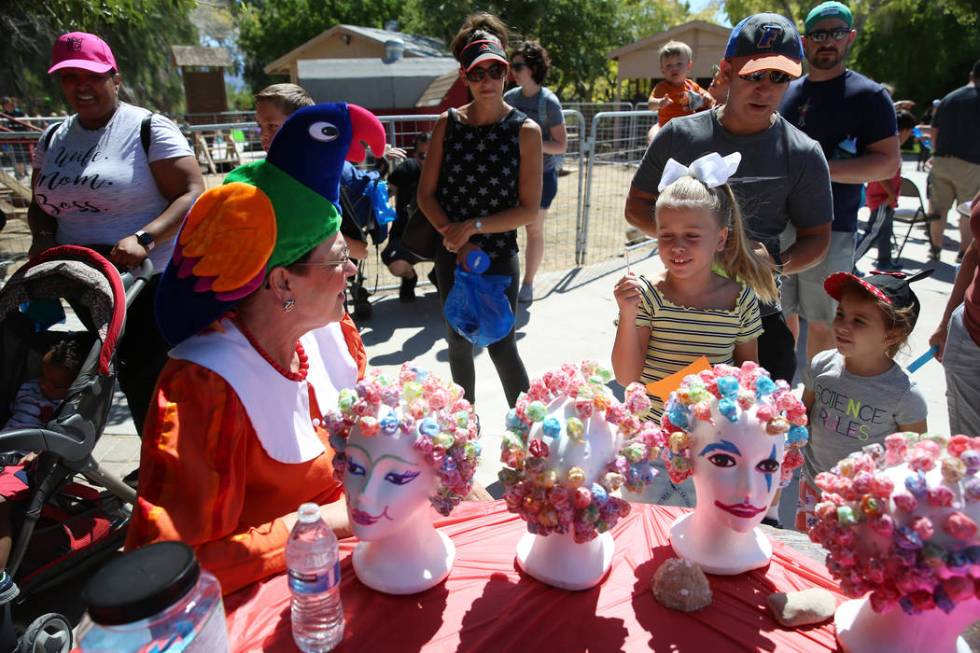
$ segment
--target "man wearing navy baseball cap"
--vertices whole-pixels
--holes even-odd
[[[833,217],[831,241],[827,256],[821,264],[799,274],[787,276],[781,289],[783,308],[791,329],[798,333],[800,315],[807,320],[807,356],[810,360],[817,352],[835,348],[831,325],[838,304],[824,291],[823,281],[829,274],[851,271],[854,265],[857,213],[862,204],[863,183],[893,178],[901,165],[894,106],[886,90],[879,84],[845,67],[846,56],[856,36],[851,9],[840,2],[832,0],[816,5],[805,19],[804,51],[809,64],[808,74],[790,84],[779,108],[783,117],[820,144],[829,163],[833,196]],[[880,224],[872,224],[874,231],[868,237],[875,238]]]
[[[761,13],[743,19],[732,30],[719,71],[720,82],[729,86],[724,103],[711,110],[673,119],[659,131],[649,147],[631,185],[625,208],[627,222],[655,238],[654,212],[659,183],[668,157],[686,165],[706,153],[717,152],[724,156],[738,151],[742,156],[737,174],[728,180],[743,212],[749,238],[764,246],[774,264],[784,273],[796,273],[816,264],[825,256],[829,242],[832,211],[830,180],[826,161],[819,145],[776,113],[790,81],[801,74],[803,53],[800,37],[793,22],[775,13]],[[759,361],[776,378],[792,382],[796,367],[795,342],[778,305],[760,305],[764,332],[758,341]],[[796,238],[783,247],[779,238],[790,224],[795,228]]]

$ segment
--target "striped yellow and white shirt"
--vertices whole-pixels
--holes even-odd
[[[642,298],[635,324],[638,328],[651,328],[641,379],[644,384],[661,380],[689,365],[702,355],[706,356],[711,364],[733,364],[734,345],[758,338],[763,331],[757,297],[749,287],[742,283],[734,309],[707,309],[679,306],[671,303],[647,278],[640,276]],[[658,397],[650,395],[653,404],[646,418],[659,420],[663,411],[663,401]]]

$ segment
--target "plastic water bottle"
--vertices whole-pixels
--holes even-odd
[[[314,503],[304,503],[299,508],[297,521],[290,534],[286,549],[286,557],[289,584],[292,596],[291,617],[293,638],[298,648],[305,653],[324,653],[331,650],[342,641],[344,630],[344,617],[340,597],[340,568],[337,539],[330,528],[321,519],[318,505]]]

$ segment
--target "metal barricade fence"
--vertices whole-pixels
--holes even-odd
[[[221,184],[225,174],[238,165],[264,159],[265,153],[261,145],[257,123],[253,122],[230,122],[213,124],[185,125],[181,128],[191,147],[204,175],[206,188],[211,188]]]
[[[544,225],[545,251],[541,271],[555,271],[621,257],[630,231],[623,217],[623,207],[633,174],[646,149],[648,131],[655,124],[656,114],[648,111],[598,111],[588,123],[582,111],[572,108],[564,110],[568,139],[556,196]],[[184,131],[205,174],[206,187],[219,185],[227,172],[234,166],[264,158],[255,122],[183,126]],[[31,153],[41,132],[3,132],[0,139],[0,209],[24,209],[30,196],[29,181]],[[417,135],[431,130],[439,116],[427,115],[380,116],[390,144],[411,150]],[[365,274],[371,288],[387,289],[396,288],[398,282],[372,253],[365,265]],[[604,105],[586,105],[571,103],[588,111]],[[522,249],[525,241],[525,229],[518,233]],[[420,277],[428,270],[423,266]]]
[[[32,153],[41,132],[21,131],[19,132],[0,132],[0,279],[11,272],[18,262],[25,259],[31,243],[31,237],[26,218],[31,198],[30,178]]]
[[[226,112],[204,113],[187,113],[180,116],[183,123],[194,125],[205,125],[223,123],[229,123],[248,122],[254,120],[255,111],[224,111]]]
[[[649,132],[656,123],[656,111],[615,111],[598,113],[593,117],[587,147],[587,182],[583,200],[583,213],[576,249],[576,261],[581,266],[622,256],[625,249],[648,245],[651,241],[628,226],[624,217],[625,200],[634,174],[647,149]]]
[[[576,102],[562,102],[563,109],[565,109],[579,112],[583,117],[584,122],[587,127],[591,125],[593,117],[597,114],[602,112],[617,111],[629,111],[634,108],[629,102]]]

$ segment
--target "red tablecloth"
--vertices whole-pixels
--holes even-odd
[[[518,571],[515,561],[515,546],[526,525],[499,502],[462,504],[453,515],[436,523],[457,545],[455,567],[445,583],[418,595],[396,597],[377,593],[358,582],[349,560],[356,540],[341,541],[342,571],[341,593],[346,619],[346,634],[337,652],[451,651],[472,652],[532,651],[541,653],[581,651],[692,651],[708,653],[735,651],[818,651],[837,650],[832,624],[793,630],[782,629],[768,614],[764,600],[773,591],[794,591],[820,585],[844,600],[823,565],[777,543],[770,567],[733,577],[709,576],[714,598],[711,606],[696,613],[682,613],[666,609],[655,600],[649,586],[657,566],[674,554],[669,545],[669,526],[683,510],[637,503],[612,532],[617,546],[610,573],[600,586],[584,592],[568,592],[546,586]],[[289,592],[284,574],[225,597],[232,651],[294,651],[289,622]]]

